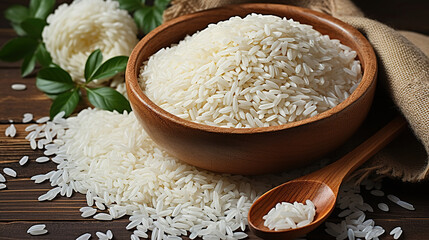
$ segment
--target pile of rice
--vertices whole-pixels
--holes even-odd
[[[48,24],[44,29],[42,35],[46,48],[51,55],[53,62],[70,73],[74,81],[80,82],[84,82],[84,68],[87,58],[93,50],[100,49],[103,54],[105,60],[115,56],[124,55],[128,56],[138,41],[137,36],[137,27],[132,17],[124,10],[119,9],[119,2],[111,0],[75,0],[70,5],[66,4],[60,5],[53,14],[49,15],[47,19]]]
[[[315,206],[311,200],[306,200],[305,204],[296,202],[292,203],[286,202],[277,203],[265,216],[263,216],[265,226],[272,230],[273,229],[276,231],[281,230],[292,229],[302,227],[310,224],[313,220],[316,214],[316,210]]]
[[[74,191],[86,194],[88,204],[101,210],[108,209],[109,214],[99,213],[93,217],[99,220],[112,220],[128,214],[131,222],[127,229],[136,229],[134,234],[139,237],[147,237],[147,230],[152,231],[152,239],[166,239],[170,237],[190,234],[191,239],[198,236],[208,239],[240,239],[246,237],[247,215],[249,208],[258,195],[269,189],[272,185],[267,182],[253,182],[246,177],[212,173],[180,162],[157,147],[142,128],[133,113],[123,114],[93,109],[82,110],[76,117],[71,117],[66,120],[58,117],[42,125],[31,125],[26,129],[31,131],[27,140],[41,142],[41,148],[46,148],[45,155],[52,156],[52,161],[58,164],[57,169],[45,174],[33,176],[32,180],[38,183],[49,180],[54,188],[39,197],[39,201],[52,200],[59,194],[70,197]],[[93,215],[98,211],[91,209],[83,209],[82,216],[88,217]]]
[[[141,87],[149,98],[165,110],[182,118],[207,125],[242,128],[274,126],[304,119],[310,117],[334,107],[348,97],[358,85],[362,76],[360,61],[356,60],[357,53],[337,40],[331,40],[328,35],[323,35],[309,26],[289,19],[268,15],[251,14],[244,18],[233,17],[226,21],[209,25],[206,29],[187,37],[176,45],[160,50],[142,65],[140,79]]]
[[[133,113],[123,114],[93,109],[88,109],[80,112],[77,116],[64,119],[64,111],[50,121],[48,116],[41,118],[24,129],[29,132],[26,137],[32,149],[44,149],[43,155],[34,160],[42,165],[45,161],[52,161],[59,165],[55,169],[45,174],[34,175],[31,179],[38,183],[49,181],[54,188],[39,197],[39,201],[54,200],[58,195],[70,197],[76,192],[85,193],[88,205],[80,209],[82,217],[108,221],[130,215],[126,230],[132,230],[131,239],[147,238],[150,230],[151,239],[181,239],[181,235],[187,235],[192,239],[199,235],[204,239],[239,239],[246,238],[247,214],[251,204],[260,194],[281,183],[315,171],[328,163],[329,159],[323,159],[318,163],[304,169],[300,169],[276,175],[265,175],[249,178],[237,175],[218,174],[199,169],[180,162],[159,149],[150,139],[139,124]],[[367,219],[365,212],[374,212],[373,208],[365,202],[360,192],[360,188],[351,182],[342,185],[339,194],[337,207],[342,210],[337,216],[343,219],[340,223],[327,222],[325,231],[340,240],[361,238],[377,240],[386,230],[376,225],[373,219]],[[414,206],[393,195],[381,192],[381,182],[368,179],[361,182],[372,195],[383,198],[409,210],[415,210]],[[29,233],[36,235],[48,233],[44,225],[35,227]],[[399,226],[390,232],[394,239],[399,239],[403,231]],[[16,177],[18,173],[9,167],[2,170],[9,177]],[[24,165],[33,160],[25,156],[19,162]],[[77,233],[82,240],[92,236],[88,233]],[[109,236],[114,234],[107,232],[97,232],[97,236]],[[32,120],[32,114],[24,114],[24,121]],[[311,207],[307,209],[311,220],[314,213]],[[6,177],[0,174],[0,182],[6,182]],[[297,223],[305,224],[305,220],[296,219]],[[2,183],[0,187],[6,188],[6,184]],[[308,201],[306,206],[313,206]]]

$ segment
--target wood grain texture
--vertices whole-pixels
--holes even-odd
[[[325,14],[319,13],[308,9],[276,4],[244,4],[214,9],[176,18],[166,23],[145,36],[136,46],[130,56],[126,73],[126,81],[129,99],[136,115],[151,138],[168,152],[181,160],[198,167],[212,171],[239,174],[260,174],[284,170],[308,164],[340,146],[355,132],[366,116],[373,98],[376,84],[377,64],[376,58],[371,46],[361,33],[349,25]],[[313,117],[279,126],[256,128],[228,128],[216,127],[195,123],[175,116],[157,106],[142,92],[138,80],[141,64],[160,49],[176,43],[186,35],[194,33],[210,24],[238,15],[243,17],[250,13],[270,14],[294,19],[302,23],[311,25],[323,34],[328,34],[331,38],[339,40],[356,51],[364,72],[361,82],[351,96],[337,106]]]
[[[132,232],[124,229],[129,219],[124,218],[110,222],[99,221],[81,218],[78,208],[85,205],[84,195],[75,194],[70,199],[62,197],[58,198],[51,202],[40,203],[36,201],[43,189],[49,189],[49,183],[35,184],[28,179],[34,175],[48,172],[55,169],[55,165],[51,163],[39,164],[34,162],[35,158],[41,155],[41,150],[35,151],[30,149],[27,142],[24,138],[25,134],[24,129],[28,124],[15,124],[18,130],[18,135],[14,138],[5,137],[3,133],[9,124],[8,119],[20,120],[24,112],[32,112],[36,118],[48,115],[50,100],[34,88],[28,88],[24,93],[10,90],[10,83],[22,81],[29,85],[34,83],[34,75],[24,79],[20,77],[19,69],[20,63],[0,63],[0,170],[6,167],[11,167],[18,171],[18,178],[7,177],[8,188],[0,191],[0,239],[4,240],[41,239],[73,239],[86,232],[92,233],[93,239],[97,231],[105,232],[110,228],[113,232],[116,239],[128,239]],[[375,209],[374,213],[367,213],[368,218],[373,218],[377,223],[388,231],[400,225],[404,231],[401,240],[427,239],[429,222],[429,183],[403,183],[397,180],[385,179],[383,183],[383,190],[389,194],[394,194],[404,200],[414,204],[416,211],[409,211],[393,204],[385,197],[374,197],[364,190],[363,195],[365,200]],[[409,29],[428,34],[428,25],[421,22],[428,22],[428,15],[429,1],[423,0],[381,0],[377,1],[367,0],[354,1],[366,12],[380,21],[389,23],[391,26],[402,29]],[[386,115],[383,108],[377,108],[369,113],[375,115],[375,119],[382,122],[368,121],[357,134],[367,138],[366,131],[378,128],[386,122],[380,116]],[[0,46],[15,35],[2,15],[0,14]],[[46,224],[49,231],[48,235],[33,237],[25,232],[32,224],[42,223]],[[306,237],[310,240],[330,240],[334,239],[326,234],[322,225]],[[1,13],[9,6],[16,4],[28,4],[29,0],[0,0],[0,7]],[[377,209],[376,205],[382,201],[388,204],[391,211],[386,213]],[[24,155],[30,155],[30,162],[23,167],[19,167],[18,160]],[[343,146],[337,151],[339,156],[356,145]],[[339,222],[336,216],[341,210],[335,209],[328,221]],[[392,240],[390,236],[385,234],[379,239],[386,240]],[[259,239],[249,231],[249,240]],[[378,92],[376,96],[380,96],[377,102],[387,98]],[[57,0],[58,3],[65,0]]]
[[[0,117],[1,115],[0,123],[6,123],[10,120],[17,122],[22,122],[23,114],[28,112],[33,113],[35,120],[41,117],[49,115],[49,111],[51,100],[40,91],[36,87],[34,78],[24,79],[20,78],[20,69],[5,68],[7,69],[2,70],[2,86],[0,89],[0,105],[1,103],[0,112]],[[16,91],[11,88],[11,84],[20,83],[27,85],[27,89],[24,91]],[[38,109],[38,111],[34,111],[34,109]]]

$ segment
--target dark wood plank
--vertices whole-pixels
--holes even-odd
[[[22,79],[18,70],[14,69],[7,70],[1,70],[0,75],[2,87],[0,89],[0,105],[1,103],[0,112],[0,123],[8,123],[9,119],[17,123],[22,121],[23,115],[25,113],[32,113],[35,119],[48,115],[51,102],[50,99],[37,89],[34,78]],[[26,85],[27,89],[23,91],[16,91],[10,88],[13,83],[22,83]]]
[[[114,239],[129,239],[132,231],[123,230],[128,223],[127,221],[121,220],[111,222],[96,221],[78,222],[73,221],[55,222],[48,221],[43,223],[47,225],[49,233],[45,235],[34,237],[26,233],[27,229],[34,224],[41,223],[39,222],[13,222],[0,224],[0,239],[9,240],[16,239],[14,240],[31,239],[74,239],[87,232],[92,234],[92,239],[98,239],[96,236],[96,232],[100,231],[105,233],[109,229],[114,233]],[[9,234],[12,232],[14,233],[13,235]]]
[[[0,77],[3,87],[0,88],[0,110],[0,124],[9,124],[10,120],[19,125],[22,121],[24,113],[33,113],[33,122],[42,117],[49,116],[49,110],[52,103],[52,100],[46,96],[43,92],[39,91],[36,86],[36,81],[34,76],[29,78],[24,79],[20,78],[20,74],[18,69],[11,68],[7,68],[7,70],[0,70]],[[85,108],[92,106],[88,101],[86,97],[86,93],[82,92],[82,97],[83,96],[75,110],[76,113]],[[17,83],[21,83],[26,85],[26,90],[18,91],[12,89],[11,85]]]

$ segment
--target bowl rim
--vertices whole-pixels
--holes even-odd
[[[125,74],[127,93],[135,96],[139,103],[144,105],[149,109],[162,118],[184,127],[207,132],[226,134],[245,134],[273,132],[294,128],[322,121],[345,110],[349,106],[355,103],[366,94],[371,87],[376,82],[377,68],[377,61],[375,53],[369,41],[356,29],[350,25],[336,18],[326,14],[309,9],[282,4],[262,3],[246,3],[242,4],[234,4],[205,10],[181,16],[166,22],[162,24],[143,37],[134,48],[130,55]],[[145,95],[139,84],[138,76],[142,63],[145,59],[139,64],[138,61],[141,50],[152,38],[156,37],[159,33],[169,29],[180,23],[196,17],[201,17],[207,14],[214,14],[218,11],[229,10],[242,7],[254,9],[256,11],[262,8],[272,7],[277,8],[288,8],[293,11],[298,11],[307,15],[312,15],[320,20],[321,23],[327,22],[331,22],[338,26],[345,32],[353,36],[353,41],[355,41],[360,48],[362,53],[361,65],[364,70],[362,78],[358,86],[350,96],[336,106],[309,118],[280,125],[264,127],[244,128],[232,128],[208,125],[187,120],[179,117],[165,110],[156,104]],[[363,67],[362,58],[367,62]]]

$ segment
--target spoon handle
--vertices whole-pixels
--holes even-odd
[[[370,158],[394,139],[405,127],[407,125],[405,119],[401,116],[397,116],[385,126],[356,148],[335,162],[315,172],[303,177],[303,178],[307,179],[323,181],[324,182],[333,189],[337,190],[345,177],[354,170]]]

